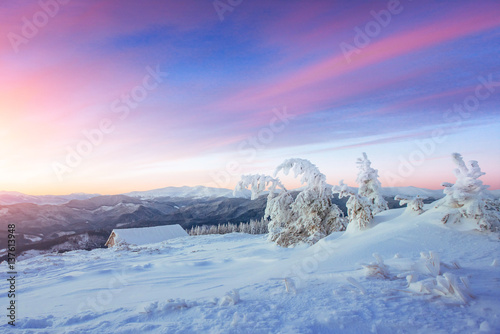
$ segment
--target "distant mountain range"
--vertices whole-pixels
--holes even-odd
[[[384,196],[393,197],[397,195],[412,196],[417,196],[423,197],[434,198],[438,199],[439,198],[444,197],[443,189],[432,190],[430,189],[413,187],[412,185],[408,187],[383,187],[382,192]]]
[[[122,194],[123,195],[143,199],[150,199],[166,197],[189,198],[195,199],[224,197],[229,198],[250,198],[250,190],[238,191],[235,196],[232,189],[217,188],[213,188],[201,186],[192,187],[184,186],[182,187],[168,187],[146,191],[138,191]],[[0,191],[0,205],[10,205],[24,203],[30,203],[40,205],[58,205],[67,203],[73,200],[85,200],[102,195],[96,194],[76,193],[67,195],[29,195],[18,192],[10,191]]]
[[[263,218],[266,202],[266,195],[254,200],[250,200],[250,191],[246,190],[233,194],[232,190],[199,186],[197,187],[169,187],[155,190],[135,192],[119,195],[74,194],[62,196],[33,196],[15,192],[0,192],[0,245],[7,245],[7,224],[15,224],[18,235],[16,240],[19,252],[31,249],[61,251],[76,249],[91,249],[103,246],[112,229],[178,224],[187,230],[195,225],[249,222],[252,219],[259,219]],[[398,202],[393,199],[395,195],[420,196],[427,197],[427,204],[444,196],[442,190],[433,190],[410,187],[401,188],[383,188],[384,197],[388,200],[390,208],[399,207]],[[346,199],[333,199],[345,213]],[[500,190],[491,192],[495,196],[500,197]],[[0,250],[0,261],[6,250]]]
[[[10,191],[0,191],[0,205],[9,205],[23,203],[29,203],[41,205],[50,204],[54,205],[63,204],[75,199],[86,199],[94,197],[100,194],[93,194],[77,193],[66,195],[40,195],[42,196],[29,195],[18,192]]]
[[[181,198],[202,199],[222,197],[231,198],[250,198],[250,191],[246,190],[240,191],[233,195],[233,190],[222,188],[214,188],[202,186],[198,186],[192,187],[185,186],[181,187],[168,187],[145,191],[135,191],[123,194],[124,195],[145,200],[149,199],[164,198],[168,197],[173,198]],[[29,195],[18,192],[0,191],[0,205],[9,205],[23,203],[30,203],[40,205],[58,205],[67,203],[73,200],[85,200],[100,196],[99,194],[93,194],[77,193],[66,195],[40,195],[42,196]],[[386,187],[382,188],[384,196],[391,197],[398,195],[414,196],[418,195],[437,199],[444,196],[442,189],[435,190],[413,187]],[[489,192],[496,197],[500,197],[500,190],[493,190]]]
[[[249,190],[238,191],[233,196],[233,190],[222,188],[214,188],[202,186],[198,186],[192,187],[185,186],[181,187],[168,187],[146,191],[136,191],[124,194],[128,196],[144,199],[149,199],[163,197],[199,198],[214,198],[218,197],[237,198],[250,198],[251,194]]]
[[[64,251],[76,249],[91,249],[103,246],[113,228],[126,228],[175,224],[179,224],[186,230],[195,225],[249,222],[252,219],[259,219],[263,216],[266,200],[265,196],[251,202],[248,193],[241,192],[240,197],[234,197],[229,190],[215,190],[198,187],[191,189],[185,188],[170,188],[148,192],[138,192],[130,196],[124,195],[90,196],[57,196],[49,198],[44,196],[30,196],[18,193],[2,193],[0,197],[5,196],[0,207],[0,245],[7,244],[7,224],[15,224],[17,234],[16,243],[18,252],[29,250],[41,250]],[[0,246],[0,261],[5,257],[5,249]]]

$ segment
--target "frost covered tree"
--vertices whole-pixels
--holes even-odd
[[[365,197],[361,196],[354,191],[350,188],[341,180],[338,186],[334,186],[332,189],[333,194],[338,194],[339,198],[349,197],[346,206],[348,210],[348,217],[349,223],[347,226],[347,231],[357,230],[361,230],[365,228],[370,224],[373,219],[373,216],[371,202]]]
[[[282,238],[286,233],[288,224],[292,221],[293,217],[291,206],[294,200],[291,194],[287,191],[283,191],[278,194],[273,193],[268,196],[264,218],[269,219],[268,230],[268,240],[276,243],[283,246]]]
[[[398,201],[399,201],[399,205],[407,205],[407,210],[405,211],[413,212],[419,214],[423,213],[424,211],[423,209],[424,203],[423,201],[427,198],[425,197],[420,197],[418,194],[416,197],[406,196],[397,195],[394,199]]]
[[[357,159],[357,166],[359,170],[356,182],[357,182],[359,186],[358,193],[361,196],[366,198],[370,203],[371,210],[373,215],[376,215],[378,213],[389,209],[387,203],[383,197],[381,193],[381,184],[378,178],[378,170],[371,167],[371,161],[367,158],[367,154],[363,152],[363,157]]]
[[[265,234],[268,232],[267,229],[268,221],[263,219],[258,220],[251,220],[247,223],[242,222],[238,224],[227,223],[210,226],[205,225],[201,226],[200,225],[194,226],[188,231],[189,235],[193,236],[209,234],[223,234],[239,232],[239,233],[258,234]]]
[[[313,244],[328,235],[332,232],[344,229],[344,221],[342,211],[332,202],[332,198],[326,182],[326,176],[320,172],[318,168],[308,160],[295,158],[286,160],[276,168],[275,175],[282,172],[287,176],[292,169],[295,178],[301,176],[301,183],[306,185],[303,189],[297,196],[295,200],[291,205],[291,213],[289,222],[277,241],[279,245],[288,246],[303,243]]]
[[[485,191],[489,186],[483,185],[483,183],[479,178],[486,173],[481,171],[477,161],[469,161],[466,165],[460,153],[452,153],[452,159],[457,167],[454,172],[457,179],[455,185],[447,182],[442,184],[444,188],[445,197],[437,203],[436,207],[446,207],[451,211],[443,217],[443,223],[452,222],[457,222],[464,218],[474,219],[481,230],[498,230],[500,227],[500,212],[495,204],[495,201],[488,196]]]
[[[249,188],[251,191],[251,200],[256,199],[266,191],[268,187],[269,195],[273,194],[276,189],[280,188],[286,192],[286,189],[278,178],[274,178],[270,176],[263,174],[251,174],[249,175],[242,175],[240,180],[237,184],[233,192],[233,194],[244,189]]]
[[[341,210],[333,203],[327,187],[325,175],[320,172],[317,167],[307,160],[303,159],[288,159],[276,168],[274,177],[263,175],[247,175],[242,177],[235,190],[240,190],[249,186],[252,192],[252,198],[256,198],[260,194],[268,187],[269,193],[264,217],[269,219],[268,236],[269,240],[286,247],[302,243],[313,244],[334,231],[344,229],[344,222]],[[295,177],[301,176],[301,183],[306,184],[294,200],[292,196],[275,176],[281,172],[287,175],[292,169]],[[276,188],[281,188],[280,192],[276,194]]]
[[[291,205],[293,202],[293,198],[283,185],[279,179],[263,174],[258,174],[254,175],[243,175],[235,188],[235,192],[249,187],[251,191],[251,198],[256,199],[268,188],[268,195],[264,218],[269,220],[268,229],[268,240],[279,243],[280,245],[280,237],[285,229],[292,216]],[[278,188],[280,188],[279,192],[276,193]]]

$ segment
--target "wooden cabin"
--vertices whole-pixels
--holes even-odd
[[[161,242],[164,241],[175,238],[188,236],[188,234],[180,225],[176,224],[174,225],[169,225],[150,227],[134,228],[114,229],[108,239],[105,245],[109,248],[118,244],[123,245],[141,245]]]

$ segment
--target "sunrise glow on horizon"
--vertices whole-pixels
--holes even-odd
[[[492,189],[500,189],[500,6],[497,1],[293,1],[150,1],[144,2],[43,0],[24,2],[5,2],[0,5],[0,70],[0,190],[17,191],[34,195],[80,193],[114,194],[173,186],[206,186],[232,188],[242,174],[268,173],[287,158],[306,158],[319,167],[331,185],[342,180],[356,187],[356,160],[366,151],[384,186],[413,186],[441,190],[441,182],[455,182],[451,153],[460,152],[466,161],[477,160],[485,175],[480,179]],[[292,188],[301,185],[288,177],[284,177]]]

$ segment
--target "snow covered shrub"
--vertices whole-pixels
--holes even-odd
[[[285,288],[287,293],[296,293],[296,287],[293,279],[289,278],[284,278]]]
[[[428,277],[435,277],[442,274],[442,267],[450,269],[459,269],[460,267],[456,261],[452,262],[452,266],[441,262],[438,254],[432,251],[427,252],[421,252],[419,260],[412,263],[410,271],[404,271],[396,276],[400,278],[405,277],[409,283],[411,283],[418,280],[421,276]]]
[[[467,304],[474,296],[469,288],[469,283],[466,277],[460,277],[460,284],[456,276],[447,272],[442,275],[438,275],[434,278],[431,278],[416,282],[410,282],[408,289],[409,290],[415,293],[440,297],[445,297],[453,303],[460,304]]]
[[[187,300],[176,298],[178,299],[170,299],[165,303],[159,303],[158,301],[154,302],[144,305],[144,313],[151,315],[156,315],[164,313],[168,313],[174,311],[188,309],[198,305],[196,302],[186,301]]]
[[[448,208],[450,212],[443,217],[443,223],[452,222],[458,222],[463,218],[469,218],[475,220],[480,230],[488,230],[495,231],[500,228],[500,213],[498,205],[484,192],[489,186],[483,185],[483,182],[478,178],[485,174],[481,170],[477,161],[469,161],[467,165],[464,162],[462,156],[458,153],[453,153],[452,158],[457,167],[454,172],[457,179],[455,184],[443,182],[445,197],[437,203],[436,207],[444,207]]]
[[[467,277],[458,277],[454,274],[450,272],[442,272],[443,267],[454,270],[461,268],[456,262],[452,262],[453,265],[448,265],[441,262],[439,255],[432,251],[420,253],[420,259],[416,261],[400,261],[396,268],[404,271],[394,277],[390,275],[388,267],[378,255],[374,254],[376,261],[368,265],[364,265],[367,276],[386,278],[405,278],[408,284],[406,291],[414,294],[428,296],[430,300],[441,297],[443,302],[451,304],[467,304],[474,296],[470,289],[470,285]],[[403,268],[400,264],[404,264]]]
[[[339,198],[349,197],[346,205],[348,212],[348,217],[349,223],[347,227],[348,230],[361,230],[365,228],[369,225],[373,218],[371,207],[371,202],[366,198],[358,195],[351,189],[341,180],[338,186],[334,186],[332,189],[333,194],[339,194]]]
[[[360,293],[364,295],[366,295],[367,292],[364,286],[355,279],[352,277],[346,277],[346,279],[353,287],[357,288]],[[356,290],[351,289],[351,291],[353,291],[354,292]]]
[[[239,290],[237,289],[233,289],[233,290],[229,292],[223,297],[221,299],[219,303],[220,306],[226,306],[235,305],[240,301],[240,297]]]
[[[422,252],[420,253],[421,259],[425,261],[425,267],[428,271],[430,275],[435,277],[439,275],[441,272],[441,264],[439,256],[435,253],[431,251],[430,250],[428,256],[426,252]]]
[[[378,178],[378,170],[371,168],[371,161],[367,158],[367,154],[363,152],[363,158],[358,158],[357,163],[359,171],[356,182],[358,183],[359,187],[358,191],[358,195],[362,196],[367,198],[370,203],[372,214],[375,215],[378,213],[389,209],[387,203],[383,197],[381,193],[381,184]]]
[[[291,194],[287,191],[278,178],[265,175],[244,175],[236,186],[235,191],[250,187],[253,199],[258,197],[267,187],[269,192],[264,217],[269,220],[268,231],[269,229],[268,239],[284,247],[292,246],[301,243],[313,244],[334,231],[342,230],[345,226],[341,211],[332,201],[327,187],[325,175],[320,172],[317,167],[307,160],[301,159],[288,159],[276,168],[275,176],[281,171],[287,176],[290,170],[294,171],[295,177],[302,176],[301,183],[307,184],[294,200]],[[281,188],[280,192],[276,193],[276,188]]]
[[[416,197],[406,196],[397,195],[394,199],[398,201],[401,206],[406,204],[407,206],[406,212],[411,212],[415,213],[420,214],[424,212],[423,208],[424,204],[423,200],[427,199],[425,198],[427,197],[420,197],[418,194]]]
[[[376,262],[373,262],[367,265],[362,265],[365,269],[366,275],[368,277],[373,277],[387,279],[391,278],[388,268],[384,263],[384,262],[380,255],[376,253],[374,253],[371,255],[375,258]]]

